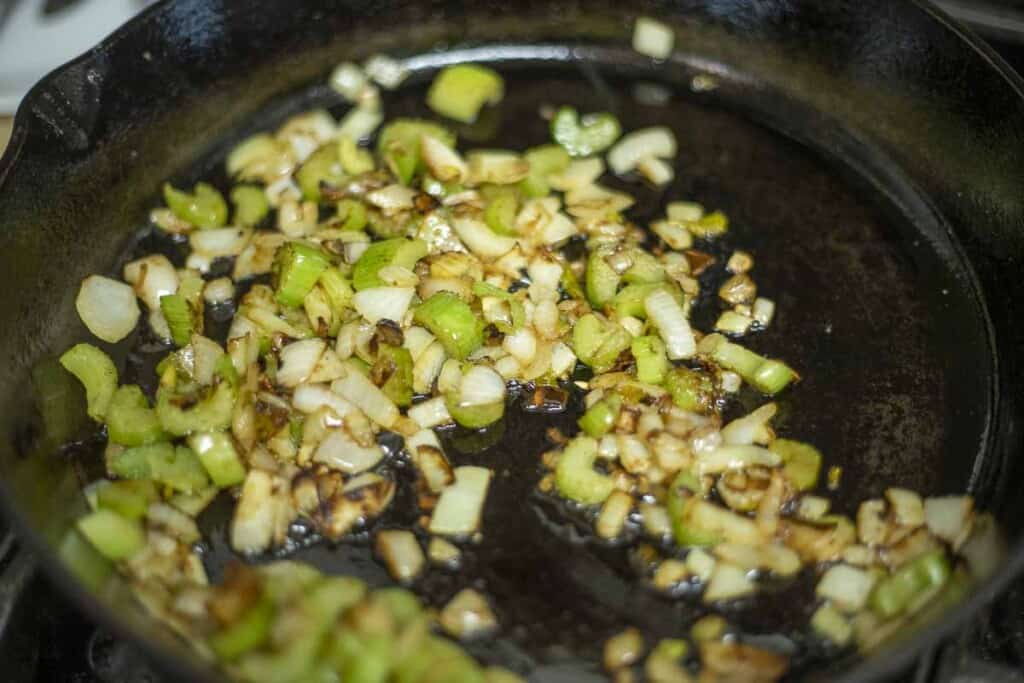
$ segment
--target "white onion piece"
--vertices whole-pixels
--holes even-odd
[[[428,555],[431,561],[436,564],[452,567],[456,567],[461,555],[459,548],[450,542],[440,537],[432,537],[428,546]]]
[[[147,319],[151,330],[156,337],[168,343],[172,339],[170,329],[165,317],[160,309],[155,309],[150,311]]]
[[[413,388],[415,393],[422,394],[430,393],[435,380],[438,376],[446,360],[446,355],[443,345],[437,341],[432,341],[414,362],[413,371]]]
[[[702,548],[693,548],[688,552],[685,562],[688,570],[696,577],[705,582],[709,580],[717,564],[716,559]]]
[[[963,541],[970,529],[974,511],[973,499],[969,496],[945,496],[929,498],[924,501],[924,509],[925,521],[930,532],[937,537],[949,543],[955,547]]]
[[[693,238],[692,233],[680,222],[669,220],[654,221],[650,226],[651,230],[657,235],[670,247],[675,250],[682,250],[690,248],[693,243]]]
[[[430,532],[438,535],[455,536],[467,535],[473,533],[478,529],[482,510],[492,473],[489,469],[472,466],[463,466],[454,469],[455,482],[444,490],[439,498],[432,515],[429,527]]]
[[[203,292],[204,299],[207,303],[214,304],[222,304],[233,300],[235,292],[234,284],[230,278],[226,277],[222,277],[209,281],[205,286]]]
[[[538,303],[533,311],[532,322],[535,330],[540,337],[549,340],[557,339],[560,336],[559,331],[560,314],[555,299],[547,299]]]
[[[343,360],[339,358],[336,352],[328,347],[321,356],[308,380],[310,383],[326,383],[343,377],[347,371],[347,367]]]
[[[498,629],[497,619],[483,596],[472,588],[466,588],[459,592],[441,611],[438,621],[444,631],[457,639],[470,639],[488,634]]]
[[[252,235],[252,229],[228,227],[224,228],[198,230],[191,232],[189,239],[191,248],[195,251],[209,257],[236,256],[240,254],[247,245]]]
[[[338,394],[361,409],[370,419],[386,428],[392,427],[399,418],[399,412],[397,406],[375,385],[368,378],[357,371],[351,369],[346,376],[332,383],[331,390]]]
[[[642,54],[658,59],[665,59],[671,55],[674,45],[675,36],[672,28],[665,24],[648,17],[638,17],[635,23],[632,42],[633,49]]]
[[[357,64],[350,62],[343,62],[336,67],[329,78],[328,83],[332,90],[337,92],[350,102],[357,101],[368,81],[367,76]]]
[[[778,407],[773,403],[767,403],[747,415],[734,420],[721,429],[721,434],[723,441],[726,445],[740,445],[765,444],[769,442],[772,435],[768,423],[775,415]]]
[[[369,202],[386,212],[395,212],[414,208],[414,200],[417,195],[417,191],[403,185],[395,183],[369,193],[366,197]]]
[[[312,414],[324,407],[330,408],[340,419],[357,409],[354,405],[329,389],[325,384],[303,384],[295,388],[292,397],[292,404],[295,409],[305,414]]]
[[[583,159],[575,160],[562,172],[549,177],[549,183],[553,189],[564,192],[581,188],[594,184],[603,173],[605,169],[603,161],[600,157],[590,157]]]
[[[104,341],[114,343],[123,339],[131,333],[137,325],[140,314],[135,292],[130,286],[122,282],[101,276],[93,275],[83,279],[76,301],[76,309],[83,322],[92,334]]]
[[[410,407],[407,412],[408,417],[414,421],[423,428],[430,428],[450,423],[453,421],[443,397],[438,396]]]
[[[469,168],[469,181],[476,185],[485,183],[506,184],[517,183],[529,174],[530,164],[518,155],[510,152],[491,151],[483,152],[470,152],[468,160]]]
[[[875,583],[875,576],[867,571],[846,565],[838,564],[828,569],[823,575],[816,588],[816,594],[830,600],[840,610],[849,613],[857,612],[864,607]]]
[[[193,335],[190,342],[179,356],[195,381],[202,385],[208,385],[212,383],[217,363],[224,354],[224,349],[216,342],[202,335]]]
[[[383,457],[383,451],[379,445],[361,446],[343,429],[335,429],[330,431],[318,447],[313,456],[313,460],[332,468],[348,474],[356,474],[364,472],[375,466]]]
[[[676,155],[677,147],[676,138],[670,129],[663,127],[651,127],[632,132],[622,137],[610,150],[607,157],[609,165],[613,172],[618,175],[623,175],[635,169],[640,161],[648,157],[661,158],[672,158]]]
[[[595,522],[595,529],[598,536],[605,539],[612,539],[618,537],[621,533],[634,504],[633,497],[622,491],[616,490],[606,499]]]
[[[160,297],[177,292],[180,281],[177,271],[167,257],[161,254],[153,254],[131,262],[125,265],[123,273],[124,280],[129,283],[150,310],[160,310]]]
[[[775,310],[775,304],[773,300],[761,297],[755,299],[752,308],[752,317],[763,327],[767,327],[771,322],[774,316]]]
[[[640,160],[637,164],[637,170],[642,176],[654,185],[658,187],[664,186],[672,181],[674,177],[674,171],[671,165],[660,159],[653,157],[647,157]]]
[[[277,208],[287,201],[298,201],[302,199],[302,193],[300,189],[290,176],[285,176],[266,186],[265,191],[265,195],[271,207]]]
[[[577,358],[575,354],[569,346],[563,342],[557,342],[552,346],[551,357],[551,370],[557,376],[561,376],[570,373],[575,367]]]
[[[326,347],[326,342],[321,339],[306,339],[289,344],[282,349],[280,353],[281,366],[277,372],[276,379],[277,383],[287,387],[295,387],[307,380],[313,372]]]
[[[561,212],[557,212],[552,214],[551,218],[543,227],[540,237],[540,242],[549,246],[555,246],[561,244],[578,233],[579,231],[575,223],[567,216]]]
[[[535,302],[552,299],[558,301],[558,291],[564,267],[558,262],[543,258],[535,258],[529,263],[528,274],[531,283],[529,290],[530,298]]]
[[[273,478],[271,474],[259,469],[250,469],[242,488],[240,497],[234,511],[231,528],[231,545],[235,551],[243,553],[259,553],[270,547],[274,529],[275,506],[270,504],[273,494]]]
[[[358,291],[352,300],[353,307],[367,320],[373,324],[385,319],[401,323],[410,305],[415,292],[413,287],[375,287]]]
[[[744,569],[751,570],[760,569],[769,570],[781,576],[790,576],[799,572],[802,566],[800,558],[796,552],[785,546],[773,544],[751,545],[745,545],[729,543],[720,543],[712,548],[715,555],[720,559]]]
[[[437,386],[439,393],[446,394],[459,391],[462,380],[462,376],[461,363],[455,359],[447,359],[443,365],[437,379]]]
[[[383,559],[393,579],[399,582],[409,582],[416,578],[421,572],[426,562],[424,554],[414,534],[410,530],[382,530],[377,534],[376,551]]]
[[[775,467],[781,464],[781,459],[778,454],[765,448],[751,445],[722,445],[712,451],[698,454],[698,469],[701,475],[710,474],[716,474],[733,469],[741,469],[753,466]]]
[[[387,89],[392,90],[396,88],[407,78],[409,71],[402,62],[386,55],[378,54],[368,58],[363,67],[366,74],[377,83]]]
[[[265,274],[270,272],[277,249],[286,241],[285,235],[278,233],[261,232],[254,235],[247,247],[243,250],[236,260],[231,277],[236,281],[239,281],[255,275]]]
[[[665,343],[669,358],[673,360],[692,357],[697,351],[695,337],[682,307],[671,294],[663,289],[658,289],[645,299],[644,305],[648,318],[658,330],[660,335]]]
[[[515,358],[522,365],[529,365],[533,360],[536,353],[537,345],[537,340],[532,330],[527,327],[524,327],[516,332],[505,336],[502,344],[502,348]]]
[[[425,350],[435,341],[435,337],[429,331],[422,327],[418,326],[412,326],[404,331],[403,346],[409,351],[413,361],[416,361]]]
[[[454,217],[451,222],[456,233],[465,245],[474,255],[487,260],[495,259],[511,251],[516,245],[516,240],[510,237],[497,235],[482,221],[474,218],[464,217]]]
[[[506,387],[504,379],[494,370],[488,367],[480,365],[474,365],[462,376],[458,393],[460,406],[471,406],[488,405],[504,401],[506,394]]]
[[[368,248],[370,243],[368,241],[364,242],[349,242],[344,245],[344,258],[347,263],[353,264],[359,260],[359,259]]]
[[[703,596],[704,602],[712,602],[739,598],[752,594],[755,590],[755,585],[748,576],[748,572],[738,567],[722,562],[718,562],[713,569],[706,589]]]
[[[915,528],[925,524],[925,514],[922,499],[917,493],[906,489],[896,488],[890,488],[885,491],[885,497],[889,502],[894,521],[901,526]]]
[[[469,173],[469,166],[455,150],[433,136],[424,134],[420,139],[421,151],[424,162],[435,178],[442,182],[463,182]]]

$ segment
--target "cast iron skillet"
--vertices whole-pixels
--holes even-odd
[[[494,64],[510,81],[496,139],[536,145],[545,135],[535,109],[543,101],[616,111],[628,128],[655,123],[671,124],[682,142],[672,193],[725,209],[733,218],[735,244],[754,249],[759,284],[781,307],[777,324],[753,343],[793,361],[808,378],[783,398],[782,431],[818,444],[845,471],[838,497],[843,513],[893,483],[929,494],[969,490],[1000,519],[1011,549],[1000,571],[939,623],[864,661],[849,656],[797,661],[797,676],[811,680],[870,681],[902,672],[913,658],[966,622],[1024,567],[1021,496],[1020,427],[1024,296],[1017,265],[1023,262],[1024,84],[992,52],[923,4],[869,0],[823,3],[814,0],[595,2],[229,1],[162,2],[35,87],[19,111],[11,144],[0,166],[0,308],[0,420],[3,503],[57,585],[101,623],[138,642],[171,680],[217,680],[114,586],[97,595],[83,588],[56,558],[53,548],[83,505],[77,489],[96,452],[85,447],[57,452],[41,438],[27,379],[32,367],[86,335],[71,305],[81,276],[116,270],[115,255],[151,246],[139,231],[165,177],[184,182],[209,174],[232,141],[313,104],[339,104],[320,84],[336,62],[384,51],[407,60],[415,75],[386,101],[389,115],[420,112],[424,85],[439,65],[467,59]],[[446,437],[457,462],[484,462],[500,471],[483,523],[487,535],[460,578],[429,579],[418,587],[428,600],[441,602],[468,578],[483,582],[508,629],[498,646],[477,654],[534,672],[535,680],[594,679],[597,667],[578,658],[596,653],[601,639],[630,621],[655,634],[680,633],[701,612],[659,599],[632,582],[624,551],[579,540],[558,511],[532,494],[545,427],[569,419],[511,414],[503,434],[484,444],[457,434]],[[811,608],[804,587],[796,585],[729,614],[748,634],[768,634]],[[638,13],[656,16],[677,26],[677,52],[658,65],[628,49],[631,21]],[[297,554],[323,567],[383,580],[363,541],[330,549],[318,544]],[[206,516],[209,570],[216,575],[225,558],[224,508]],[[637,82],[654,82],[673,91],[665,106],[640,105],[632,89]],[[112,350],[124,359],[128,379],[146,380],[131,340]],[[658,196],[642,201],[653,215]]]

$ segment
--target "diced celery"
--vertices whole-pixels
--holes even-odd
[[[107,409],[105,420],[107,426],[109,439],[115,443],[127,446],[139,446],[162,440],[166,437],[161,427],[155,411],[150,405],[141,388],[136,385],[123,385],[115,392]]]
[[[94,346],[83,342],[72,347],[60,357],[60,364],[80,381],[85,388],[89,415],[98,422],[103,420],[110,402],[117,388],[118,378],[117,370],[109,356]]]
[[[36,364],[32,369],[32,382],[35,402],[41,417],[44,443],[54,446],[62,445],[73,437],[84,422],[86,417],[84,395],[80,382],[69,373],[56,359],[48,358]]]
[[[427,244],[421,240],[415,239],[396,238],[373,243],[365,250],[356,263],[353,270],[352,285],[357,292],[364,289],[384,286],[386,284],[379,276],[379,272],[384,266],[395,265],[410,269],[414,268],[417,262],[427,254]]]
[[[98,551],[110,560],[117,561],[129,558],[145,546],[145,537],[141,525],[107,509],[99,509],[79,519],[77,525],[80,532]]]
[[[177,346],[182,347],[189,344],[194,330],[193,322],[194,314],[184,296],[176,294],[167,294],[160,297],[160,307],[171,333],[171,338]]]
[[[715,403],[715,393],[713,381],[706,373],[683,367],[675,367],[667,373],[665,379],[665,386],[676,406],[692,412],[707,413],[713,410]]]
[[[455,147],[455,136],[441,125],[421,119],[397,118],[382,129],[378,139],[377,148],[378,153],[401,183],[408,185],[421,166],[420,149],[420,137],[425,134],[436,138],[449,147]]]
[[[380,387],[384,394],[398,406],[405,407],[411,405],[413,393],[413,361],[410,351],[405,348],[380,343],[378,350],[378,357],[371,374],[375,371],[387,378]]]
[[[241,483],[245,479],[246,469],[238,455],[231,436],[226,432],[198,432],[192,434],[188,440],[190,446],[200,460],[214,484],[222,488],[233,486]]]
[[[588,114],[581,119],[573,107],[564,106],[557,111],[551,122],[550,127],[552,138],[573,157],[585,157],[605,150],[617,140],[621,133],[621,127],[616,117],[608,113]]]
[[[629,252],[633,262],[631,266],[622,273],[622,280],[628,283],[656,283],[663,282],[666,278],[665,269],[654,255],[641,248],[634,248]]]
[[[295,175],[296,181],[305,199],[318,202],[321,198],[320,183],[332,186],[339,185],[346,177],[339,160],[338,147],[336,143],[331,142],[322,146],[306,159]]]
[[[94,591],[99,590],[114,571],[112,563],[103,555],[80,533],[78,529],[73,527],[69,529],[61,541],[58,551],[58,555],[73,575]]]
[[[143,518],[151,502],[159,501],[159,495],[154,484],[151,480],[125,480],[111,482],[97,490],[97,504],[102,509],[109,509],[130,520],[137,520]]]
[[[580,361],[591,367],[595,373],[605,372],[615,364],[621,353],[630,347],[631,338],[628,332],[616,323],[602,319],[594,314],[587,314],[578,320],[573,330],[573,349]]]
[[[470,306],[456,295],[449,292],[438,292],[419,305],[415,311],[414,317],[416,322],[426,327],[441,342],[449,356],[461,360],[483,344],[483,327],[480,319]]]
[[[622,277],[608,264],[601,249],[596,249],[590,253],[588,258],[585,278],[587,298],[593,307],[599,310],[607,303],[611,302],[615,296]]]
[[[869,603],[875,614],[884,619],[890,619],[901,614],[916,597],[925,591],[946,584],[951,574],[951,568],[942,550],[928,553],[910,561],[876,584],[869,598]]]
[[[233,661],[245,653],[260,647],[269,639],[275,611],[274,605],[270,600],[263,598],[258,601],[235,621],[211,636],[208,643],[216,656],[223,661]]]
[[[550,192],[550,187],[548,179],[551,175],[562,172],[569,166],[571,159],[569,155],[563,147],[549,144],[529,149],[524,154],[524,158],[530,165],[530,171],[528,177],[520,181],[519,189],[525,196],[534,198],[547,196]]]
[[[453,393],[446,395],[445,400],[448,412],[459,425],[469,429],[480,429],[496,422],[503,417],[505,409],[505,401],[500,401],[488,404],[464,405],[459,402],[457,395]]]
[[[518,199],[514,190],[507,188],[502,188],[503,191],[496,192],[488,204],[484,213],[484,219],[488,226],[497,234],[508,236],[517,236],[516,223],[516,218],[518,210]]]
[[[458,64],[446,67],[436,76],[427,95],[427,104],[433,110],[442,115],[464,123],[471,123],[475,122],[482,107],[486,104],[497,104],[504,96],[504,84],[500,75],[491,69],[474,64]]]
[[[365,228],[368,222],[367,210],[365,204],[355,199],[347,198],[339,201],[337,205],[336,214],[337,218],[341,221],[341,229],[345,231],[359,232]]]
[[[794,440],[777,438],[771,444],[769,448],[780,456],[784,463],[784,472],[795,487],[802,491],[813,489],[817,484],[823,459],[822,454],[815,448],[809,444]]]
[[[369,151],[360,148],[349,135],[340,135],[338,143],[338,157],[343,171],[350,175],[359,175],[373,170],[375,166],[373,158]]]
[[[316,284],[321,275],[331,264],[329,257],[318,247],[293,241],[286,243],[279,248],[274,258],[273,273],[277,301],[286,306],[296,308],[302,305],[303,301]]]
[[[555,473],[555,482],[560,495],[580,503],[591,505],[603,502],[615,488],[611,478],[596,471],[593,467],[597,456],[597,441],[591,437],[578,436],[569,443],[559,458]]]
[[[666,353],[666,347],[659,337],[652,335],[634,338],[631,344],[631,351],[636,362],[637,378],[640,382],[657,385],[661,384],[665,379],[670,366]]]
[[[231,191],[230,196],[232,202],[235,206],[234,223],[243,226],[254,226],[263,221],[269,211],[269,202],[263,189],[254,185],[238,185]]]
[[[620,413],[622,401],[618,395],[613,394],[594,403],[578,420],[578,425],[589,437],[600,438],[611,430]]]
[[[211,394],[198,401],[186,399],[163,387],[158,390],[156,407],[157,415],[164,430],[172,435],[183,436],[198,431],[215,431],[227,428],[230,424],[234,406],[235,392],[228,382],[222,382],[213,389]]]
[[[167,182],[163,187],[163,193],[165,201],[174,215],[180,219],[198,228],[216,228],[224,226],[227,220],[228,210],[227,204],[220,192],[208,184],[204,183],[197,183],[191,194],[176,189]]]

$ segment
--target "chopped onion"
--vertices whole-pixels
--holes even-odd
[[[402,62],[385,55],[378,54],[370,57],[363,66],[365,74],[383,87],[389,90],[395,89],[407,78],[409,71]]]
[[[326,342],[321,339],[306,339],[289,344],[280,351],[281,366],[277,372],[276,379],[279,384],[288,387],[295,387],[304,382],[310,377],[326,348]]]
[[[376,107],[361,105],[350,110],[340,122],[337,133],[339,137],[345,136],[357,142],[370,137],[383,120],[383,113]]]
[[[447,394],[459,391],[461,386],[462,378],[461,364],[458,360],[453,358],[445,361],[439,374],[437,381],[437,385],[438,391],[442,394]]]
[[[429,529],[431,533],[448,536],[460,536],[474,533],[479,527],[481,513],[492,474],[489,469],[472,466],[462,466],[454,469],[455,482],[442,491],[430,520]]]
[[[612,539],[617,537],[621,534],[634,503],[633,497],[622,491],[613,491],[609,497],[605,500],[595,523],[595,528],[599,538]]]
[[[712,572],[703,596],[704,602],[714,602],[722,600],[729,600],[747,596],[753,593],[756,587],[749,577],[747,571],[733,565],[718,561]]]
[[[413,420],[423,428],[430,428],[451,423],[452,418],[448,410],[443,396],[439,396],[412,406],[407,412],[408,417]]]
[[[457,564],[461,556],[461,552],[457,546],[443,538],[437,537],[432,537],[428,546],[428,555],[432,563],[453,567]]]
[[[659,288],[645,299],[644,305],[648,318],[658,330],[660,335],[665,343],[669,358],[673,360],[692,357],[697,351],[694,335],[682,307],[668,291]]]
[[[646,157],[637,162],[637,169],[640,174],[654,185],[660,187],[668,184],[674,179],[674,171],[671,165],[660,159],[653,157]]]
[[[721,429],[721,434],[723,441],[726,445],[738,445],[767,444],[772,438],[772,433],[768,424],[778,411],[775,403],[766,403],[745,416],[734,420]]]
[[[413,533],[405,530],[385,530],[377,533],[376,551],[383,559],[393,579],[403,583],[413,581],[421,572],[425,564],[425,557],[421,548]]]
[[[430,429],[422,429],[405,440],[405,444],[410,453],[415,464],[431,492],[438,493],[442,491],[454,481],[454,474],[450,464],[444,454],[436,434]]]
[[[496,618],[484,597],[473,588],[464,588],[441,610],[438,621],[444,631],[455,638],[460,639],[471,639],[492,633],[497,629],[498,623]]]
[[[248,473],[242,488],[240,497],[234,511],[231,527],[231,546],[237,552],[254,554],[266,550],[271,544],[274,529],[275,507],[271,503],[273,493],[274,477],[266,471],[252,468]]]
[[[350,62],[343,62],[335,68],[328,80],[329,86],[350,102],[357,102],[368,83],[367,76],[357,64]]]
[[[604,163],[600,157],[591,157],[582,159],[573,160],[570,164],[562,173],[549,176],[549,182],[552,188],[562,192],[566,192],[583,188],[594,184],[605,171]]]
[[[452,225],[457,235],[472,253],[485,260],[493,260],[511,251],[516,245],[516,240],[510,237],[497,235],[482,220],[466,217],[454,217],[452,221]]]
[[[221,304],[229,302],[233,300],[235,292],[234,284],[230,278],[226,277],[222,277],[207,282],[203,291],[204,300],[208,303],[213,304]]]
[[[269,273],[277,250],[287,239],[284,234],[261,232],[253,236],[252,240],[236,259],[232,274],[232,277],[236,282],[254,276]]]
[[[161,254],[154,254],[132,261],[125,265],[123,273],[124,280],[132,286],[138,296],[151,311],[160,311],[159,300],[163,296],[177,292],[180,281],[177,271],[167,257]]]
[[[420,137],[421,150],[424,161],[433,176],[443,183],[452,182],[464,182],[469,172],[469,166],[456,151],[434,136],[425,134]]]
[[[551,371],[557,376],[562,376],[571,372],[575,367],[577,361],[575,354],[569,346],[562,342],[557,342],[552,346],[551,357]]]
[[[383,452],[380,445],[362,446],[353,439],[345,429],[335,429],[330,431],[324,440],[320,443],[313,456],[314,461],[318,462],[347,474],[357,474],[368,470],[376,465],[383,457]]]
[[[604,219],[607,215],[622,212],[634,205],[634,199],[625,193],[614,191],[596,184],[573,190],[566,193],[565,198],[568,212],[575,217],[583,219]]]
[[[692,574],[703,582],[710,580],[717,563],[716,559],[706,551],[700,548],[693,548],[687,554],[685,562],[688,569]]]
[[[394,183],[369,193],[366,198],[372,204],[382,209],[385,213],[402,211],[414,208],[414,201],[418,191],[397,183]]]
[[[354,405],[333,392],[326,386],[322,384],[303,384],[295,388],[292,397],[292,405],[298,411],[307,414],[312,414],[324,407],[330,408],[341,419],[356,409]]]
[[[690,248],[693,243],[693,237],[691,232],[683,225],[676,221],[668,220],[654,221],[650,226],[652,231],[657,235],[671,248],[677,250],[682,250]]]
[[[83,322],[92,334],[106,342],[115,343],[129,335],[136,327],[140,314],[135,292],[129,285],[103,276],[93,275],[83,279],[76,301],[76,309]]]
[[[530,167],[529,163],[517,154],[506,152],[477,151],[470,153],[468,158],[469,170],[469,182],[477,185],[486,183],[503,184],[517,183],[527,177]]]
[[[350,370],[346,376],[332,383],[331,389],[351,403],[358,406],[370,419],[386,428],[390,428],[398,421],[399,413],[397,406],[375,385],[366,376],[355,370]]]
[[[488,367],[480,365],[473,365],[461,378],[458,395],[460,405],[469,407],[474,406],[488,405],[504,401],[506,394],[506,387],[504,379],[495,371]]]
[[[925,514],[922,500],[919,495],[910,490],[898,488],[890,488],[885,491],[885,496],[889,503],[894,520],[898,525],[911,528],[915,528],[925,524]]]
[[[271,207],[280,207],[284,202],[291,201],[299,201],[302,197],[302,193],[300,189],[290,176],[285,176],[266,186],[265,190],[265,194]]]
[[[930,532],[956,548],[963,542],[970,531],[974,513],[973,499],[969,496],[946,496],[929,498],[924,501],[924,509],[925,521]]]
[[[713,552],[719,559],[744,569],[749,570],[761,569],[771,571],[781,576],[790,576],[800,571],[802,565],[799,556],[792,550],[784,546],[775,544],[747,545],[728,543],[721,543],[713,547]]]
[[[842,564],[832,566],[826,571],[817,585],[816,594],[830,600],[839,609],[848,613],[853,613],[862,609],[866,603],[875,582],[875,575],[861,569]]]
[[[403,347],[409,351],[413,361],[417,361],[424,351],[435,341],[435,337],[426,329],[418,325],[414,325],[405,330],[403,337]]]
[[[414,362],[413,371],[413,388],[415,393],[422,394],[429,393],[446,360],[446,355],[443,345],[438,341],[432,341]]]
[[[718,331],[735,335],[745,335],[750,329],[755,321],[752,317],[735,312],[736,311],[728,310],[722,313],[714,324],[714,328]]]
[[[632,44],[634,50],[642,54],[658,59],[666,59],[671,55],[674,45],[675,36],[672,28],[663,23],[647,17],[638,17],[635,23]]]
[[[775,310],[775,304],[772,300],[758,296],[753,303],[752,310],[752,317],[763,327],[767,327],[771,322],[774,316]]]
[[[677,150],[676,138],[670,129],[663,127],[651,127],[632,132],[622,137],[610,150],[607,157],[609,166],[616,175],[624,175],[635,169],[640,161],[646,158],[651,157],[662,159],[675,157]]]
[[[252,229],[229,227],[225,228],[197,230],[191,233],[189,239],[191,248],[196,252],[208,257],[236,256],[244,250],[252,236]]]
[[[372,323],[376,323],[383,319],[401,323],[410,305],[416,290],[411,287],[374,287],[357,292],[352,299],[353,307],[367,320]]]
[[[529,365],[533,360],[535,356],[537,347],[537,340],[532,330],[524,326],[518,331],[505,336],[502,344],[502,348],[515,358],[523,366]]]

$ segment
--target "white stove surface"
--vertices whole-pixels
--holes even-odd
[[[23,0],[16,3],[13,12],[0,29],[0,116],[13,114],[22,98],[35,83],[53,69],[85,52],[134,15],[147,3],[139,0],[81,0],[76,4],[49,16],[44,16],[41,9],[42,3],[37,0]]]

